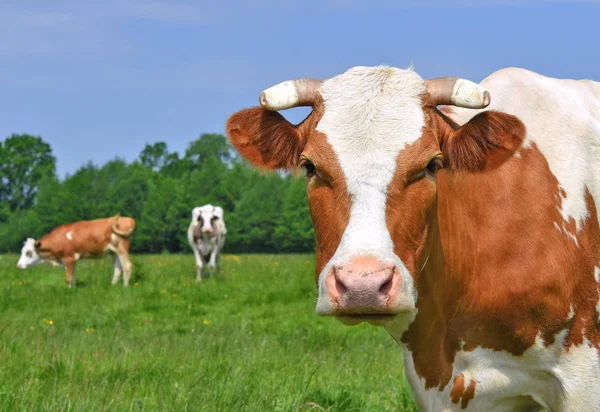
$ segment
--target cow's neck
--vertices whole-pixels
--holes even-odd
[[[452,360],[448,358],[448,351],[443,347],[436,346],[436,342],[444,342],[447,331],[446,327],[448,319],[452,316],[450,312],[456,310],[450,306],[460,293],[460,282],[456,279],[445,276],[447,269],[445,254],[441,234],[440,217],[438,211],[438,207],[435,203],[429,217],[426,244],[420,258],[420,262],[417,268],[416,281],[418,293],[417,308],[418,312],[415,318],[409,319],[400,319],[393,324],[386,328],[390,334],[405,351],[405,356],[419,376],[436,377],[425,383],[427,387],[439,386],[440,383],[446,384],[452,374]]]
[[[600,348],[600,323],[590,323],[597,315],[598,292],[594,273],[599,264],[600,239],[595,206],[588,192],[589,217],[575,239],[557,228],[556,222],[561,222],[557,181],[549,172],[539,151],[535,147],[523,151],[500,168],[485,173],[462,175],[441,171],[438,177],[436,211],[429,220],[428,239],[421,258],[425,265],[416,278],[418,296],[416,317],[405,332],[403,328],[388,328],[397,341],[409,352],[417,375],[424,379],[426,387],[444,387],[451,379],[454,360],[459,350],[470,351],[479,348],[520,356],[537,342],[552,345],[560,334],[569,331],[565,346],[581,344],[587,339]]]

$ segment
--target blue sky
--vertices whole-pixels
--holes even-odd
[[[40,135],[52,145],[61,178],[89,160],[99,165],[118,156],[130,161],[136,158],[146,143],[166,141],[170,149],[183,152],[189,142],[204,132],[224,132],[224,122],[234,111],[256,105],[260,90],[293,77],[329,77],[357,65],[387,64],[403,68],[411,64],[422,77],[457,76],[479,81],[498,68],[510,66],[525,67],[553,77],[589,78],[600,81],[600,0],[562,2],[525,0],[399,1],[352,0],[290,1],[245,0],[236,1],[132,0],[0,0],[0,140],[14,132]],[[296,108],[285,115],[295,122],[307,111]]]

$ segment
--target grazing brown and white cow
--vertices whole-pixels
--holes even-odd
[[[117,215],[113,217],[65,224],[54,229],[48,234],[37,240],[29,238],[25,241],[17,267],[22,269],[45,262],[58,266],[64,265],[66,269],[66,282],[69,287],[75,286],[75,263],[82,258],[101,258],[108,252],[114,253],[114,273],[112,284],[117,284],[122,273],[124,286],[128,286],[131,274],[132,266],[129,256],[130,237],[135,228],[135,219]]]
[[[220,271],[220,255],[225,243],[227,231],[224,219],[224,212],[222,207],[208,204],[199,207],[195,207],[192,211],[192,218],[187,233],[188,241],[192,249],[195,258],[196,266],[196,280],[200,281],[205,271],[205,267],[208,266],[209,276],[212,276],[214,270]]]
[[[325,81],[306,79],[285,82],[264,91],[259,99],[262,106],[237,112],[227,121],[227,132],[235,148],[254,165],[267,169],[305,167],[308,199],[316,236],[318,302],[315,310],[322,315],[332,315],[348,325],[365,321],[385,327],[403,349],[406,373],[419,406],[427,411],[452,410],[503,411],[507,410],[600,411],[600,321],[599,317],[600,233],[597,208],[600,203],[600,83],[549,78],[523,69],[509,68],[493,73],[479,85],[463,79],[443,78],[425,80],[413,71],[381,66],[353,68]],[[292,125],[276,111],[296,106],[312,106],[312,111],[300,125]]]

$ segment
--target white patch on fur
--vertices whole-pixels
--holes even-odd
[[[398,302],[408,307],[414,307],[414,293],[413,280],[404,264],[394,253],[394,246],[386,224],[386,210],[387,188],[394,175],[397,157],[401,150],[421,137],[424,124],[421,96],[426,91],[424,80],[413,71],[380,66],[376,67],[355,67],[340,75],[327,80],[318,91],[323,95],[325,111],[316,129],[324,134],[336,155],[344,175],[351,200],[350,218],[334,256],[321,272],[317,311],[331,307],[326,291],[325,276],[333,264],[341,264],[358,255],[372,255],[384,262],[394,263],[401,272],[403,292],[398,296]]]
[[[17,263],[17,267],[24,269],[31,266],[43,263],[44,261],[37,253],[35,249],[35,239],[31,238],[27,238],[21,251],[21,255]]]
[[[564,330],[555,335],[554,343],[546,347],[539,334],[534,345],[526,350],[521,356],[515,356],[504,351],[497,351],[479,347],[472,351],[458,351],[454,361],[452,378],[441,391],[437,388],[425,389],[425,380],[417,375],[410,350],[402,345],[407,378],[413,390],[417,402],[422,410],[441,411],[462,411],[461,405],[452,403],[450,395],[454,380],[461,373],[467,381],[476,380],[475,397],[469,401],[467,410],[481,411],[535,410],[535,405],[550,410],[597,411],[600,407],[600,393],[597,389],[600,384],[599,354],[597,350],[586,339],[582,345],[569,347],[568,351],[563,347],[568,331]]]
[[[74,256],[75,260],[79,260],[81,256],[79,253],[75,253]]]
[[[575,309],[573,304],[570,304],[570,310],[567,319],[569,321],[573,320],[573,319],[575,315]]]
[[[72,233],[71,231],[70,231],[66,233],[66,237],[67,239],[72,241],[73,240]]]
[[[510,68],[495,72],[480,83],[491,93],[491,105],[483,110],[469,110],[455,107],[450,117],[461,125],[467,122],[471,117],[484,110],[496,110],[515,115],[526,125],[527,133],[523,146],[528,149],[534,142],[547,160],[550,170],[559,182],[559,187],[565,191],[559,210],[565,222],[575,219],[577,233],[581,230],[584,221],[590,216],[585,197],[585,189],[589,190],[596,205],[600,206],[600,83],[586,80],[582,81],[550,78],[524,69]],[[600,224],[600,213],[597,220]]]
[[[578,239],[570,232],[564,227],[564,221],[563,223],[563,227],[560,227],[558,223],[557,222],[553,222],[555,227],[558,231],[572,239],[577,247],[579,247]]]
[[[213,217],[218,217],[219,213],[223,214],[222,213],[222,208],[221,211],[216,210],[216,207],[210,204],[207,204],[200,207],[195,207],[192,211],[192,223],[197,222],[199,217],[202,217],[202,231],[208,230],[209,231],[213,229],[212,225]]]

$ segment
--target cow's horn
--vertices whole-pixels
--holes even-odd
[[[426,84],[427,90],[434,100],[437,105],[452,105],[460,107],[476,109],[487,107],[490,103],[491,99],[490,93],[482,86],[471,81],[465,79],[449,77],[444,77],[426,80]]]
[[[313,106],[316,92],[323,82],[320,80],[308,78],[300,78],[302,79],[291,80],[280,83],[265,90],[260,94],[259,99],[260,105],[264,108],[271,111],[282,110],[302,106]]]

